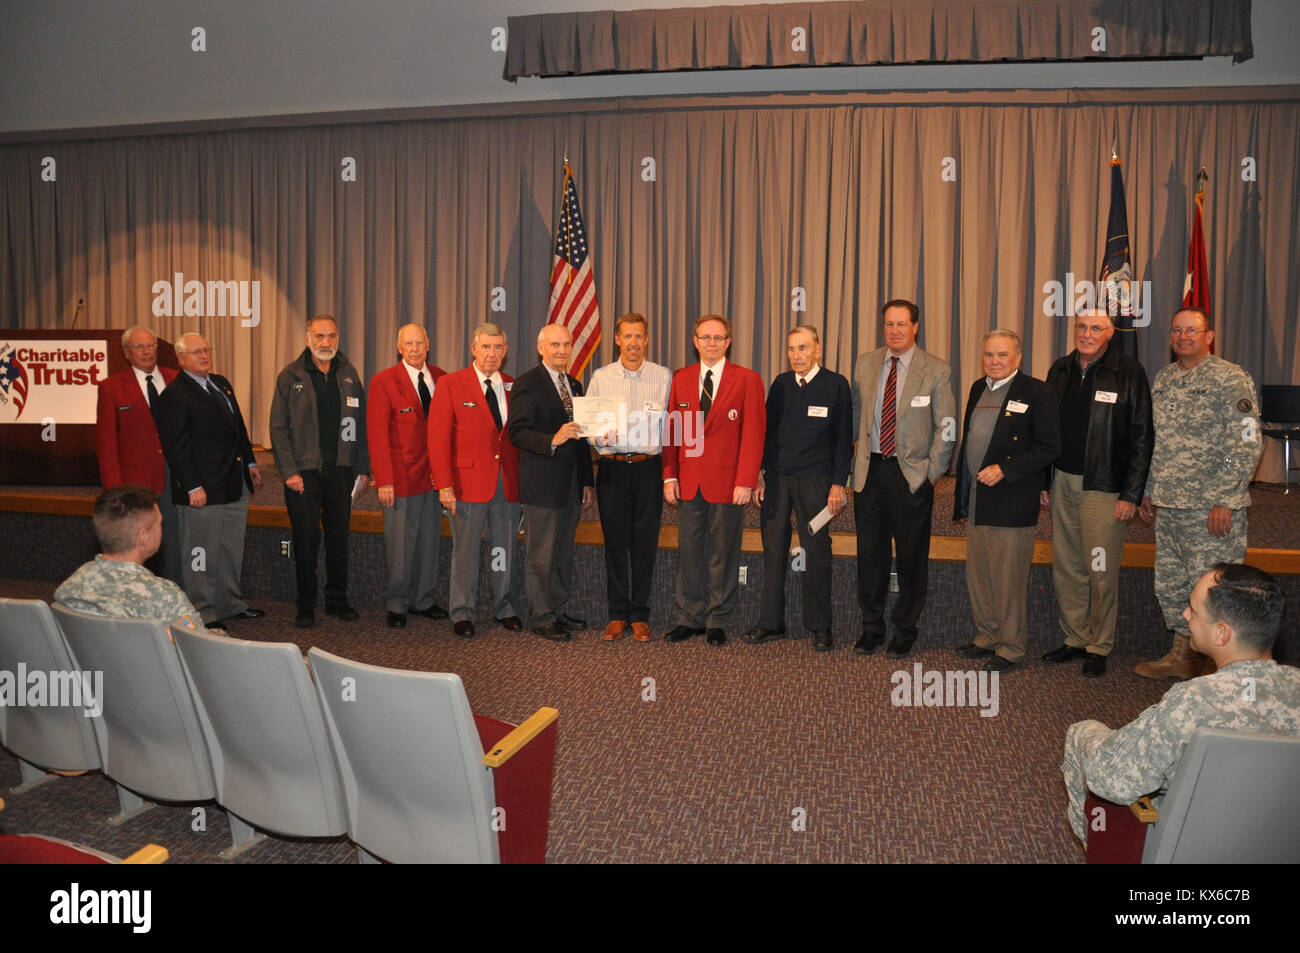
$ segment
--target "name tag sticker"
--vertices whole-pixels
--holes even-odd
[[[931,395],[916,395],[911,400],[910,407],[925,407],[930,405],[931,401]]]
[[[1103,391],[1098,390],[1095,394],[1095,401],[1113,404],[1117,403],[1117,392]]]
[[[808,407],[808,416],[813,417],[826,418],[828,415],[828,408],[825,406],[814,406],[816,405]]]
[[[1019,401],[1009,400],[1006,406],[1009,412],[1023,414],[1030,408],[1028,404]]]
[[[346,403],[348,407],[359,407],[359,398],[353,397],[346,397]]]

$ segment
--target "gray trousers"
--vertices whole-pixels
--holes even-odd
[[[725,628],[733,612],[738,592],[738,574],[744,514],[744,507],[727,503],[708,503],[698,491],[696,498],[679,502],[679,560],[676,595],[676,605],[679,624],[693,628]]]
[[[427,610],[434,605],[439,569],[442,511],[437,490],[431,489],[425,493],[409,497],[396,496],[393,508],[383,507],[385,546],[388,575],[386,594],[386,608],[388,612],[405,613],[408,609]]]
[[[245,488],[240,501],[227,504],[208,504],[200,508],[177,506],[185,590],[206,626],[241,612],[249,607],[241,597],[241,580],[248,507],[248,494]]]
[[[530,625],[534,628],[552,623],[566,614],[571,589],[574,537],[581,510],[581,498],[574,498],[566,507],[554,508],[526,504],[522,506],[525,529],[525,583],[531,618]]]
[[[490,574],[494,618],[518,617],[518,587],[516,578],[515,551],[520,515],[520,503],[506,500],[500,475],[496,492],[490,503],[475,503],[457,500],[455,513],[448,515],[453,537],[453,558],[450,576],[449,615],[453,621],[473,621],[480,578],[481,562],[480,542],[486,534],[490,558]]]
[[[1035,527],[1007,527],[972,525],[968,528],[966,576],[975,630],[973,641],[979,647],[991,650],[1011,662],[1019,662],[1024,657],[1028,643],[1027,594],[1034,547]]]
[[[162,519],[162,538],[161,551],[165,577],[184,588],[183,559],[180,541],[178,506],[172,501],[170,488],[171,484],[170,467],[165,467],[164,491],[160,494],[158,503]]]

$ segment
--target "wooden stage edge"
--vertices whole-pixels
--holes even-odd
[[[82,495],[61,495],[13,492],[0,492],[0,512],[28,513],[49,515],[92,516],[93,497]],[[1247,552],[1247,562],[1272,574],[1300,574],[1300,550],[1250,548]],[[930,560],[946,562],[964,562],[966,557],[966,538],[931,536]],[[283,507],[249,505],[248,526],[268,528],[290,528],[287,512]],[[1125,547],[1122,567],[1133,569],[1152,569],[1154,564],[1154,543],[1128,543]],[[353,511],[351,519],[351,532],[383,534],[383,516],[379,511]],[[599,522],[585,521],[579,523],[574,542],[584,545],[603,545],[603,536]],[[837,557],[856,557],[856,536],[851,533],[832,533],[832,552]],[[1053,560],[1052,541],[1036,540],[1034,549],[1033,564],[1050,565]],[[762,553],[761,535],[758,529],[747,528],[743,532],[742,550],[747,553]],[[661,526],[659,548],[677,549],[678,529],[676,525]],[[443,536],[451,535],[444,519]],[[797,531],[792,545],[798,545]]]

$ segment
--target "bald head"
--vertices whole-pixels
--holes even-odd
[[[546,324],[540,329],[538,337],[538,352],[543,363],[555,372],[563,372],[567,368],[572,349],[572,337],[570,331],[562,325],[554,324]]]

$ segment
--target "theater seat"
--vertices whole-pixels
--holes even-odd
[[[121,863],[130,864],[162,864],[169,858],[168,850],[158,845],[150,844],[136,851],[124,859],[81,845],[44,835],[18,834],[0,835],[0,864],[72,864],[76,865]],[[0,812],[6,806],[0,798]]]
[[[76,665],[84,671],[103,672],[103,715],[92,720],[104,773],[116,783],[123,811],[112,820],[118,824],[149,807],[142,798],[178,802],[213,801],[216,789],[208,751],[199,726],[197,713],[166,626],[153,620],[113,618],[88,614],[55,604],[52,611],[63,630]]]
[[[1300,736],[1263,735],[1200,727],[1182,755],[1176,773],[1157,813],[1144,798],[1131,807],[1120,807],[1090,796],[1084,810],[1091,820],[1095,805],[1106,810],[1106,830],[1088,832],[1088,863],[1234,863],[1300,863],[1300,813],[1294,809],[1294,792],[1300,788]]]
[[[229,813],[233,825],[237,818],[257,829],[288,837],[332,837],[347,833],[343,794],[317,697],[305,659],[295,644],[242,641],[174,626],[173,636],[198,713],[199,722],[211,759],[218,803]],[[241,840],[221,854],[229,860],[261,837]]]
[[[23,784],[13,790],[18,794],[54,778],[47,771],[73,772],[98,769],[102,764],[94,735],[93,718],[87,717],[85,705],[52,706],[48,695],[43,705],[0,705],[0,744],[18,757]],[[12,673],[16,688],[21,665],[26,673],[43,673],[50,682],[49,673],[68,673],[68,686],[75,667],[60,627],[45,602],[37,600],[6,599],[0,599],[0,672]]]
[[[389,669],[353,662],[312,647],[309,654],[329,736],[342,778],[348,816],[348,830],[363,862],[426,863],[544,862],[558,711],[544,707],[518,727],[473,715],[459,676]]]

